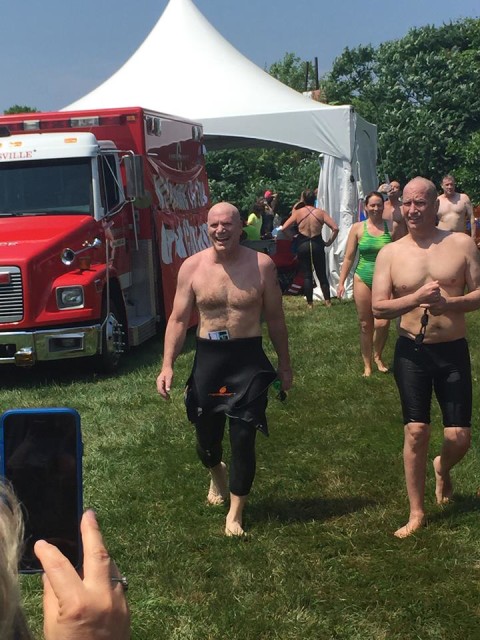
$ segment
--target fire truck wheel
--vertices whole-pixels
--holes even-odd
[[[113,373],[119,366],[124,348],[124,328],[120,321],[121,315],[118,311],[118,307],[113,299],[110,300],[108,318],[107,315],[107,308],[106,301],[104,301],[102,311],[102,322],[103,326],[102,337],[102,353],[96,356],[96,368],[99,372],[106,373]]]

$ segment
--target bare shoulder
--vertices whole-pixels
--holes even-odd
[[[275,265],[273,261],[267,254],[259,252],[253,251],[253,252],[256,256],[256,260],[259,268],[262,270],[275,268]]]
[[[258,252],[254,252],[255,256],[255,265],[259,273],[262,280],[269,280],[277,278],[277,273],[276,266],[272,259],[267,255],[263,253]]]
[[[252,268],[256,268],[260,269],[264,268],[270,263],[274,264],[270,257],[266,254],[260,251],[258,251],[249,247],[240,246],[237,260],[239,264],[243,267],[248,269]]]
[[[358,221],[360,222],[355,222],[352,226],[350,230],[350,233],[354,233],[358,237],[360,237],[363,232],[364,226],[365,221]]]
[[[447,243],[452,245],[452,250],[468,252],[473,250],[478,251],[477,247],[474,241],[470,236],[465,233],[459,232],[447,232],[443,242]]]
[[[407,254],[409,250],[409,245],[411,245],[411,238],[407,235],[393,242],[388,243],[381,248],[378,255],[382,255],[382,259],[393,260],[398,257],[401,257]]]
[[[189,273],[193,272],[201,266],[209,261],[212,253],[212,249],[210,247],[203,250],[192,255],[185,259],[180,268],[180,272]]]

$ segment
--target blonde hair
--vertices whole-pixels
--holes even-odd
[[[5,640],[34,640],[27,627],[22,610],[18,573],[18,567],[23,545],[23,519],[20,506],[10,486],[3,481],[0,481],[0,639]]]

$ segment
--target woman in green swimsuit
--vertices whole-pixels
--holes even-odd
[[[363,377],[369,377],[372,372],[372,357],[379,371],[388,372],[387,366],[383,363],[382,354],[388,334],[389,321],[373,319],[371,291],[376,256],[383,246],[391,242],[396,228],[396,223],[391,221],[383,220],[384,201],[382,195],[375,191],[368,194],[365,199],[365,209],[368,219],[353,224],[348,237],[343,264],[341,270],[337,293],[338,298],[342,298],[345,293],[345,282],[354,262],[358,248],[359,258],[353,280],[353,291],[360,327],[360,340],[361,352],[364,365]]]

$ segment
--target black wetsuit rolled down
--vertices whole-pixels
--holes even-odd
[[[212,340],[197,338],[197,347],[192,371],[185,390],[185,403],[189,420],[196,426],[197,452],[202,463],[208,468],[216,467],[222,460],[222,447],[226,418],[229,418],[231,452],[230,477],[230,492],[238,496],[246,496],[250,491],[255,473],[255,441],[257,429],[268,435],[266,414],[268,386],[276,379],[276,372],[262,349],[262,337],[223,340]]]

